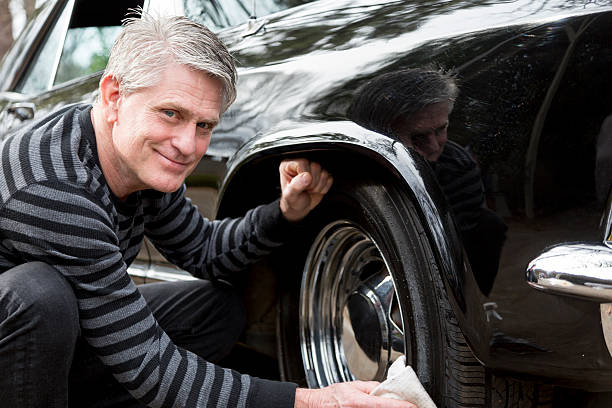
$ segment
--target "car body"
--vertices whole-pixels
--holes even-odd
[[[187,182],[189,194],[207,218],[234,216],[278,197],[278,162],[285,157],[304,156],[320,162],[335,176],[335,195],[283,254],[257,264],[244,276],[243,288],[250,315],[243,343],[280,361],[282,378],[319,386],[355,378],[381,379],[397,353],[404,353],[433,397],[443,406],[496,406],[491,379],[513,378],[598,391],[612,391],[612,330],[610,322],[612,271],[610,185],[610,135],[602,125],[612,112],[612,35],[612,5],[591,1],[362,1],[322,0],[303,4],[260,1],[258,8],[275,12],[258,18],[231,20],[233,10],[251,11],[241,3],[138,1],[86,5],[83,1],[46,0],[0,66],[0,137],[65,104],[94,101],[100,73],[94,62],[105,53],[128,6],[159,12],[185,14],[212,26],[236,58],[239,71],[238,97],[215,131],[209,151]],[[389,136],[363,128],[350,120],[347,111],[360,85],[385,72],[433,64],[455,71],[461,90],[450,119],[449,138],[473,152],[485,180],[487,205],[508,227],[493,286],[485,290],[468,262],[452,211],[427,161]],[[169,265],[148,243],[129,271],[140,280],[189,279],[185,273]],[[354,364],[349,361],[349,344],[362,346],[359,329],[381,336]],[[71,71],[62,56],[69,52],[81,59],[84,45],[93,49],[84,69]],[[382,267],[383,272],[364,272],[356,282],[343,280],[336,263],[345,268]],[[91,35],[78,29],[101,26],[94,48]],[[362,315],[346,304],[366,298]],[[382,319],[374,328],[360,328],[361,322]],[[373,371],[360,371],[369,358]],[[400,348],[384,343],[391,342],[399,335]],[[455,401],[456,388],[467,395]],[[371,315],[378,306],[384,317]],[[364,250],[351,257],[362,242]]]

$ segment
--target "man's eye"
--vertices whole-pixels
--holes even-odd
[[[165,110],[163,111],[165,115],[171,118],[175,116],[175,112],[171,110]]]
[[[420,144],[426,141],[428,137],[429,134],[427,133],[418,133],[411,135],[411,137],[412,143],[416,144]]]
[[[204,122],[201,122],[197,123],[197,126],[202,129],[210,129],[212,127],[210,123]]]

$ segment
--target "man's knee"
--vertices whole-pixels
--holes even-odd
[[[33,262],[17,266],[0,274],[0,318],[5,329],[36,330],[39,336],[45,336],[46,341],[51,342],[56,338],[58,343],[73,343],[79,335],[78,309],[73,290],[68,283],[57,270],[43,263]]]
[[[206,293],[207,302],[205,302],[199,312],[200,319],[193,319],[193,329],[195,333],[201,333],[202,337],[208,337],[209,341],[206,347],[210,353],[208,357],[211,361],[216,362],[230,353],[231,349],[245,329],[246,323],[246,311],[243,300],[239,293],[231,287],[222,285],[215,285],[213,291],[203,289],[203,293]]]
[[[78,312],[76,300],[71,288],[58,271],[43,263],[26,263],[0,273],[0,358],[0,386],[2,397],[2,406],[60,406],[67,397],[67,380],[74,353],[74,348],[79,332]]]
[[[218,327],[224,327],[228,333],[230,338],[235,337],[236,341],[244,329],[246,324],[246,312],[243,300],[239,293],[232,287],[221,284],[214,285],[209,282],[199,282],[202,287],[202,299],[206,299],[206,302],[202,302],[201,314],[206,315],[209,320],[213,320]],[[213,286],[213,290],[205,286]]]
[[[246,321],[246,312],[240,295],[231,287],[220,285],[213,285],[210,281],[198,280],[192,281],[155,283],[140,286],[139,288],[160,325],[170,336],[176,344],[183,347],[213,361],[227,354],[244,329]]]
[[[245,320],[245,309],[241,298],[232,287],[221,285],[214,285],[210,281],[200,280],[192,280],[190,281],[164,282],[141,285],[138,289],[144,297],[158,321],[164,328],[176,326],[184,326],[187,322],[191,328],[201,322],[208,324],[225,320],[232,320],[235,325],[243,329]]]

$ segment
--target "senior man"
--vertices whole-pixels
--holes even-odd
[[[185,195],[184,181],[207,150],[213,129],[235,97],[235,69],[229,52],[208,29],[185,18],[154,18],[146,14],[129,20],[113,47],[107,68],[99,84],[99,98],[94,105],[69,106],[10,136],[1,146],[3,171],[0,175],[0,356],[0,405],[14,407],[116,406],[191,407],[256,407],[381,406],[409,408],[412,404],[369,397],[373,383],[349,383],[318,390],[297,389],[294,384],[263,380],[212,365],[225,354],[240,333],[243,317],[236,294],[219,282],[280,245],[294,232],[292,223],[304,218],[330,188],[333,178],[319,165],[301,158],[280,163],[281,199],[251,210],[243,218],[214,221],[203,219]],[[146,235],[169,260],[203,280],[135,286],[126,272]]]

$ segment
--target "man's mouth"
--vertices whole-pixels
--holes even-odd
[[[182,161],[173,159],[169,157],[158,151],[156,152],[167,162],[172,166],[181,167],[186,167],[192,162],[186,161]]]

